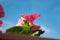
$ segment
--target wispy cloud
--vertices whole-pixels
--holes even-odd
[[[46,35],[47,34],[52,32],[53,31],[49,28],[47,27],[49,26],[41,26],[42,30],[45,30]]]

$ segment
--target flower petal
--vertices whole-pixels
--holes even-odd
[[[2,27],[2,21],[0,19],[0,27]]]
[[[19,18],[17,25],[15,26],[22,26],[24,22],[24,20],[25,20],[22,16],[20,20]]]
[[[4,11],[2,6],[0,4],[0,18],[4,17]]]
[[[30,22],[33,23],[34,20],[40,16],[39,14],[35,13],[34,14],[30,14],[26,16],[24,15],[21,16],[23,17]]]
[[[40,26],[36,25],[35,25],[30,29],[34,31],[35,30],[39,30]]]

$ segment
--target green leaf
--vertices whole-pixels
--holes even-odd
[[[19,34],[21,30],[22,32],[23,28],[24,27],[19,26],[15,26],[6,30],[6,33],[12,33]]]

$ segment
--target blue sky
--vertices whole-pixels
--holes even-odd
[[[60,15],[60,0],[0,0],[0,4],[3,6],[5,13],[5,17],[4,18],[0,18],[1,21],[2,19],[3,23],[3,32],[5,32],[7,28],[9,28],[15,26],[17,23],[18,19],[20,19],[20,14],[26,14],[39,13],[41,16],[37,19],[34,21],[34,23],[40,25],[42,28],[43,29],[46,31],[42,36],[41,34],[41,37],[45,37],[54,38],[60,38],[60,17],[59,19]]]

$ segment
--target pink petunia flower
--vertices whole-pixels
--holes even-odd
[[[35,13],[34,14],[30,14],[26,16],[23,14],[21,16],[26,19],[29,23],[29,24],[33,26],[31,29],[32,30],[39,30],[40,26],[36,25],[33,24],[33,21],[40,16],[39,14]]]
[[[29,22],[30,26],[34,26],[30,29],[33,30],[37,30],[41,27],[32,23],[34,22],[33,21],[39,17],[40,15],[36,13],[27,15],[21,14],[21,20],[20,18],[16,26],[22,26],[24,24],[24,20],[27,20]]]

